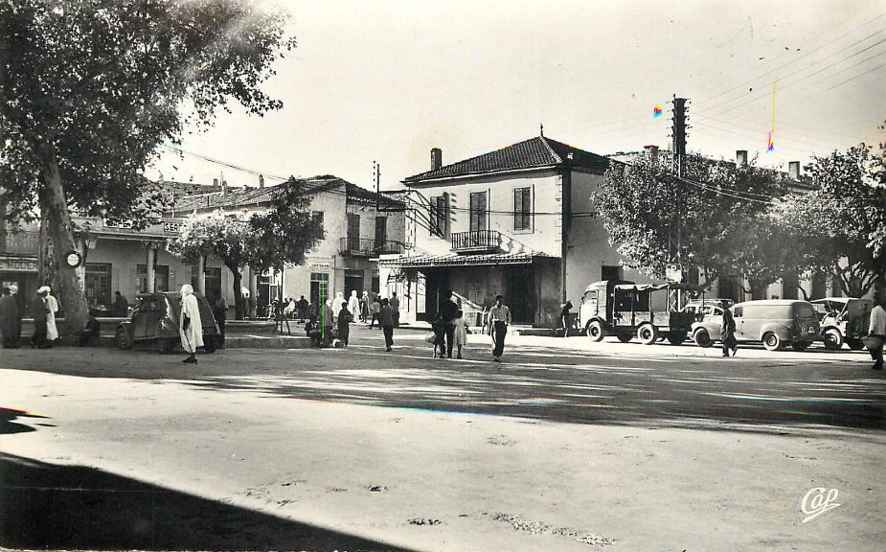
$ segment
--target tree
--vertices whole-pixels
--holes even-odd
[[[793,235],[804,268],[811,271],[829,273],[837,280],[846,296],[861,297],[877,286],[886,285],[886,186],[884,179],[886,163],[886,149],[877,154],[870,147],[863,144],[844,151],[836,151],[825,157],[815,157],[806,168],[814,188],[808,193],[791,195],[778,202],[772,215],[785,232]]]
[[[185,127],[208,128],[220,108],[230,112],[229,101],[236,101],[250,113],[260,115],[283,105],[260,90],[259,85],[275,73],[271,66],[296,44],[284,33],[285,15],[257,10],[248,0],[204,0],[196,3],[171,0],[0,0],[0,126],[5,134],[0,142],[0,182],[4,182],[8,221],[33,219],[37,214],[46,221],[54,250],[58,253],[77,249],[70,212],[133,221],[136,227],[149,222],[145,215],[160,209],[155,203],[139,201],[144,168],[157,157],[158,147],[165,142],[178,143]],[[67,317],[75,328],[85,321],[88,307],[75,271],[62,264],[63,254],[55,254],[57,285]]]
[[[786,177],[751,165],[739,166],[729,162],[713,161],[696,155],[687,157],[683,178],[678,178],[663,154],[655,162],[643,156],[630,165],[613,162],[605,174],[603,183],[592,196],[596,211],[609,235],[610,244],[616,247],[628,267],[658,278],[664,277],[667,265],[679,265],[684,271],[695,265],[703,274],[706,287],[721,275],[739,274],[762,265],[748,253],[739,255],[736,248],[746,246],[751,236],[747,229],[761,230],[755,222],[766,213],[769,205],[768,198],[784,194],[788,183]],[[776,279],[775,271],[757,270],[755,277]]]
[[[172,253],[192,263],[197,263],[201,256],[205,257],[211,255],[218,257],[233,274],[233,284],[236,318],[242,319],[245,311],[242,290],[242,268],[252,262],[254,248],[253,228],[250,221],[221,211],[216,211],[209,214],[192,214],[180,228],[178,235],[167,243],[167,249]]]
[[[253,214],[249,221],[252,228],[252,268],[260,273],[268,269],[282,271],[287,264],[298,265],[304,263],[304,253],[325,236],[322,223],[311,216],[308,191],[302,182],[290,178],[287,182],[272,189],[272,197],[268,211]]]

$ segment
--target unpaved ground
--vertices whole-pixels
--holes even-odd
[[[560,358],[552,369],[537,367],[545,358],[531,354],[498,372],[485,363],[433,361],[416,350],[385,357],[369,338],[351,352],[226,353],[189,374],[167,355],[135,354],[126,377],[117,373],[121,357],[98,351],[85,366],[63,352],[19,352],[14,362],[27,370],[0,370],[0,405],[42,417],[8,414],[0,432],[4,499],[13,496],[52,516],[52,534],[69,535],[68,543],[93,548],[206,549],[261,549],[564,550],[883,550],[886,532],[882,524],[886,486],[883,473],[884,433],[869,415],[882,407],[883,381],[836,365],[815,366],[810,390],[822,376],[849,389],[832,404],[864,402],[866,414],[826,425],[737,417],[700,407],[674,424],[680,404],[659,412],[651,402],[645,415],[616,419],[598,412],[641,408],[639,397],[668,401],[652,392],[659,384],[628,386],[622,399],[605,369],[634,381],[643,366],[655,366],[662,385],[704,385],[699,374],[684,380],[672,376],[687,367],[717,373],[713,366]],[[838,488],[840,506],[804,524],[799,502],[811,487]],[[722,380],[759,392],[778,369],[744,364],[731,367]],[[557,386],[578,386],[567,407],[555,408],[543,378],[525,378],[525,372],[554,377],[552,370],[572,379]],[[767,397],[773,411],[815,409],[808,402]],[[523,408],[494,415],[482,403],[521,403]],[[792,369],[778,377],[795,386],[805,373]],[[84,511],[105,521],[90,525]],[[496,385],[507,385],[496,399]],[[30,536],[39,541],[39,525]]]

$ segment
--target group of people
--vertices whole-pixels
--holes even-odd
[[[30,313],[34,321],[34,329],[30,342],[32,348],[49,348],[60,336],[56,322],[56,314],[59,310],[58,300],[51,294],[51,288],[45,285],[38,288],[30,303]],[[17,289],[5,287],[0,292],[0,332],[2,332],[2,343],[4,348],[19,348],[21,339],[21,323],[22,317],[16,297]]]
[[[371,329],[377,321],[384,334],[387,351],[391,351],[393,343],[393,329],[399,326],[399,303],[395,291],[390,299],[377,296],[370,302],[367,292],[363,291],[363,299],[357,298],[357,291],[352,291],[350,299],[346,300],[341,292],[335,298],[326,300],[321,309],[309,308],[305,330],[307,335],[312,338],[314,345],[319,347],[330,346],[336,337],[345,348],[349,345],[350,324],[359,320],[365,323],[368,319]]]
[[[462,359],[462,351],[467,342],[468,324],[464,317],[464,313],[452,290],[447,290],[443,302],[435,319],[432,323],[433,336],[431,338],[434,348],[434,358],[452,358],[454,353],[458,359]],[[500,362],[503,354],[507,330],[511,323],[511,313],[509,307],[503,304],[503,295],[497,295],[495,303],[491,309],[486,313],[486,329],[493,340],[493,361]]]

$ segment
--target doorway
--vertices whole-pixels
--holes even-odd
[[[356,291],[359,298],[361,296],[364,289],[364,270],[355,270],[345,269],[345,286],[344,295],[345,299],[349,299],[352,291]]]
[[[534,274],[531,266],[519,266],[506,269],[505,274],[507,291],[504,303],[510,307],[513,324],[533,324],[535,317],[535,305]]]

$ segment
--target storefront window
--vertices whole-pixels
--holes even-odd
[[[86,263],[85,268],[85,293],[89,307],[105,309],[110,308],[111,302],[111,281],[112,265],[109,263]]]

